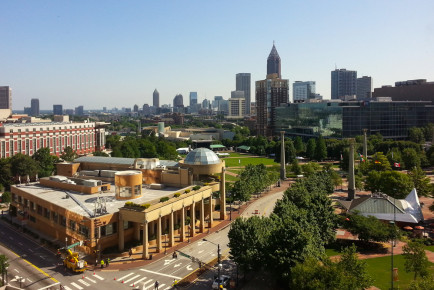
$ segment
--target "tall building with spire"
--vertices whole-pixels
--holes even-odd
[[[256,81],[255,87],[256,93],[256,107],[257,113],[256,126],[257,134],[264,136],[272,136],[275,134],[276,126],[275,122],[276,116],[275,109],[281,105],[289,102],[289,79],[281,79],[281,75],[280,58],[273,42],[273,46],[267,61],[267,75],[265,80]]]
[[[281,78],[281,60],[274,43],[273,41],[273,46],[271,51],[268,57],[267,62],[267,75],[277,73],[277,77],[280,78]]]
[[[156,88],[153,93],[153,106],[157,108],[161,107],[160,106],[159,97],[159,93]]]

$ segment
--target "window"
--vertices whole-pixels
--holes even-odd
[[[73,220],[69,220],[69,226],[68,228],[73,231],[76,231],[76,222]]]
[[[37,213],[40,215],[42,215],[42,207],[39,205],[37,205]]]
[[[49,209],[45,208],[44,209],[44,217],[48,219],[50,218],[50,213],[51,213]]]
[[[30,215],[29,216],[29,220],[34,223],[36,223],[36,218],[34,216]]]
[[[60,216],[60,225],[64,227],[66,227],[66,223],[67,223],[66,219],[67,218],[61,215]]]
[[[22,203],[22,197],[20,196],[18,196],[18,203],[22,204],[20,203]]]
[[[18,201],[18,198],[16,194],[12,193],[12,200],[16,202]]]
[[[85,237],[85,238],[89,238],[89,228],[86,226],[79,224],[79,233]]]
[[[14,141],[12,140],[10,140],[10,148],[9,146],[10,152],[10,157],[14,155]]]
[[[126,221],[124,221],[123,224],[123,229],[125,230],[131,228],[132,228],[133,224],[132,226],[132,222]]]
[[[53,222],[58,223],[58,214],[55,212],[51,212],[51,215]]]
[[[109,224],[105,226],[101,227],[101,236],[106,236],[111,235],[117,232],[117,223],[115,222],[116,223]]]
[[[35,211],[36,210],[35,203],[31,201],[30,202],[30,210]]]

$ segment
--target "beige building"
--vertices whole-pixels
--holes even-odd
[[[224,219],[226,215],[224,191],[224,163],[211,150],[200,148],[189,153],[183,162],[165,161],[154,159],[141,159],[98,157],[83,157],[76,159],[74,163],[58,163],[58,175],[40,179],[39,182],[11,186],[12,196],[11,213],[22,221],[23,226],[37,233],[42,237],[62,246],[66,243],[84,242],[80,250],[89,254],[98,249],[117,248],[122,251],[127,247],[135,246],[143,251],[143,258],[147,259],[151,253],[162,251],[163,247],[170,247],[186,239],[204,231],[206,227],[212,227],[218,219]],[[219,190],[223,193],[219,199],[213,199],[213,192]],[[216,204],[220,204],[220,211],[215,211]],[[216,178],[215,173],[222,173],[221,178]],[[204,184],[201,180],[209,181]]]

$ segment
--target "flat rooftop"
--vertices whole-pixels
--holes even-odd
[[[159,190],[142,187],[142,197],[129,200],[116,200],[115,195],[115,186],[113,185],[110,191],[103,192],[98,194],[87,194],[66,190],[59,189],[43,186],[38,182],[27,185],[14,186],[31,195],[70,211],[86,217],[93,217],[81,206],[84,206],[89,212],[94,212],[96,204],[97,197],[104,197],[107,213],[105,214],[112,214],[118,212],[119,208],[123,207],[126,202],[130,201],[138,204],[149,203],[154,200],[158,200],[163,197],[168,196],[172,196],[175,192],[183,192],[182,188],[168,187]],[[81,205],[72,198],[66,198],[67,193],[79,201]]]

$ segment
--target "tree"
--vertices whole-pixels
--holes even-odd
[[[385,224],[373,216],[366,217],[361,215],[357,213],[355,213],[348,217],[344,222],[344,228],[348,230],[352,235],[357,235],[360,240],[367,242],[386,242],[396,237],[396,229],[389,225]]]
[[[429,262],[425,252],[424,245],[419,242],[408,242],[408,244],[403,247],[403,255],[405,260],[404,264],[406,272],[414,272],[414,281],[419,276],[424,277],[428,275]]]
[[[294,141],[294,145],[297,155],[301,155],[303,154],[305,149],[304,148],[304,144],[300,136],[297,136]]]
[[[297,159],[294,159],[292,162],[291,166],[291,170],[294,174],[299,175],[303,172],[302,171],[301,167],[298,162]]]
[[[371,171],[365,181],[365,189],[369,190],[373,192],[381,192],[398,199],[403,198],[415,187],[410,177],[406,174],[400,172],[394,171],[387,171],[383,172]]]
[[[368,164],[368,171],[374,171],[372,170],[379,171],[384,171],[391,170],[391,166],[389,161],[385,155],[381,152],[377,152],[373,157],[372,162],[371,160]]]
[[[413,280],[410,284],[408,289],[411,290],[434,290],[434,277],[433,275],[429,275],[421,279]]]
[[[337,264],[337,267],[343,275],[342,276],[341,286],[337,289],[366,289],[372,285],[373,279],[369,275],[367,271],[367,266],[365,260],[359,260],[356,250],[356,245],[352,244],[353,245],[344,249],[340,260]]]
[[[93,156],[110,157],[108,156],[110,155],[102,151],[96,151],[93,153]]]
[[[316,142],[315,151],[315,152],[314,156],[316,160],[321,161],[327,158],[327,149],[324,138],[320,135]]]
[[[0,271],[2,274],[2,282],[6,280],[5,279],[6,270],[9,265],[7,256],[3,254],[0,254]],[[1,285],[4,286],[4,283]]]
[[[314,138],[309,139],[309,140],[307,144],[306,151],[306,156],[311,160],[315,158],[316,144],[316,142]]]
[[[12,179],[12,176],[10,164],[10,158],[3,158],[5,159],[0,158],[0,184],[3,185],[6,190],[9,190]]]
[[[409,132],[409,140],[416,143],[420,144],[424,142],[425,141],[424,130],[423,132],[422,128],[414,127],[412,128],[410,128],[408,134]]]
[[[75,160],[78,156],[75,150],[73,150],[70,146],[66,146],[68,147],[65,147],[64,151],[60,156],[60,158],[66,161],[70,161],[71,162]]]
[[[32,158],[37,162],[38,166],[38,176],[40,177],[44,177],[51,176],[53,172],[55,169],[55,164],[58,160],[58,157],[50,154],[50,149],[47,147],[43,147],[45,148],[41,148],[33,154]]]
[[[259,270],[265,264],[267,253],[265,249],[268,239],[273,227],[269,218],[262,218],[255,216],[248,219],[238,218],[232,223],[231,228],[228,234],[230,251],[230,255],[231,257],[243,271],[248,272],[246,271]]]
[[[414,169],[409,172],[408,173],[409,178],[410,177],[413,182],[414,186],[416,189],[419,196],[432,196],[433,194],[433,189],[434,191],[433,185],[430,184],[430,178],[427,177],[425,173],[421,168],[415,167]]]
[[[293,142],[289,139],[285,139],[285,162],[288,163],[295,159],[296,155],[296,150],[295,150]],[[275,160],[276,162],[280,162],[281,158],[281,142],[277,142],[275,145],[275,152],[274,150],[275,156]]]
[[[13,176],[26,176],[24,175],[35,176],[38,171],[38,165],[35,160],[33,160],[30,156],[19,153],[10,158],[11,171]]]
[[[421,165],[421,159],[419,155],[414,148],[407,148],[402,151],[402,159],[404,164],[404,168],[408,169],[409,170],[414,168],[415,167],[420,167]]]

